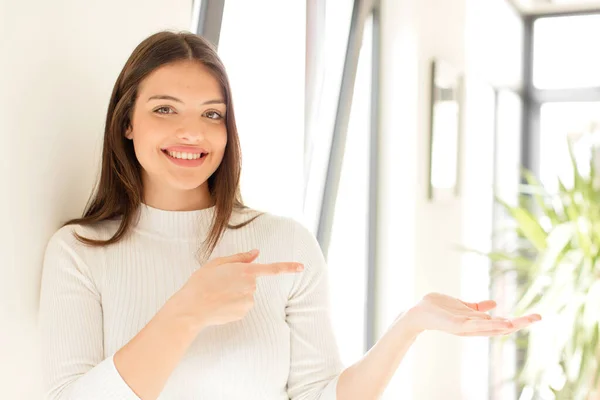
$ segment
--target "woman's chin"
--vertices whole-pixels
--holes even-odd
[[[169,177],[168,184],[172,190],[181,191],[190,191],[198,189],[204,184],[207,183],[207,178],[199,177],[197,175],[188,177],[182,176],[177,177],[173,176]]]

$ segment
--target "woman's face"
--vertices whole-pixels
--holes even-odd
[[[207,179],[215,172],[222,160],[227,141],[227,133],[225,119],[226,107],[220,85],[205,66],[198,62],[184,61],[163,66],[154,71],[140,83],[131,121],[131,125],[125,134],[127,138],[133,140],[136,157],[142,167],[142,177],[146,198],[154,196],[169,198],[173,196],[190,195],[191,190],[195,196],[203,197],[208,194]]]

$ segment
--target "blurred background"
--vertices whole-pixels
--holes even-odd
[[[502,315],[515,315],[521,307],[544,312],[546,319],[527,335],[519,335],[503,341],[425,333],[414,345],[386,391],[384,399],[421,400],[461,400],[592,399],[599,372],[598,327],[600,300],[598,257],[600,202],[595,177],[596,122],[600,119],[600,54],[593,43],[600,35],[600,1],[540,0],[194,0],[0,1],[0,221],[0,385],[3,399],[41,399],[35,330],[43,252],[47,241],[62,221],[80,215],[98,175],[105,115],[112,86],[127,57],[141,40],[160,29],[190,30],[214,42],[230,76],[244,158],[242,193],[247,205],[301,221],[314,232],[328,261],[334,326],[344,364],[354,364],[376,341],[399,314],[431,290],[472,301],[494,298]],[[531,172],[525,180],[521,169]]]

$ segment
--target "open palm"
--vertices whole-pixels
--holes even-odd
[[[491,300],[475,303],[468,303],[446,295],[437,293],[429,293],[412,310],[413,322],[419,330],[437,330],[460,336],[493,336],[509,334],[524,328],[541,319],[540,314],[532,314],[512,319],[491,316],[486,312],[496,308],[496,303]]]

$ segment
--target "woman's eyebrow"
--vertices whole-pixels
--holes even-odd
[[[173,96],[167,95],[154,95],[148,98],[148,102],[155,99],[164,100],[170,100],[181,103],[185,103],[183,101]],[[225,104],[224,100],[220,99],[212,99],[214,100],[209,100],[205,102],[201,103],[201,105],[216,104]]]

